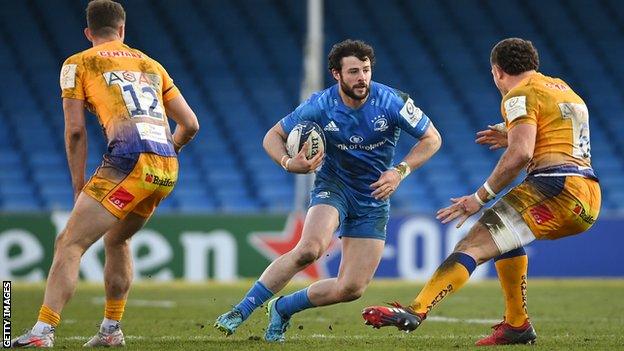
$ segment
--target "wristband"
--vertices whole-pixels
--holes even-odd
[[[411,172],[411,168],[409,166],[406,162],[402,162],[393,167],[398,173],[400,176],[401,180],[402,180],[408,176]]]
[[[289,155],[283,155],[280,161],[280,164],[284,170],[288,171],[288,167],[289,159],[290,161]],[[284,162],[285,158],[289,158],[286,161],[285,160]]]
[[[483,184],[483,187],[486,191],[488,193],[488,197],[487,200],[490,200],[496,197],[497,194],[494,192],[490,186],[487,181]]]
[[[486,205],[485,204],[485,202],[480,199],[476,191],[473,195],[476,201],[482,206]]]

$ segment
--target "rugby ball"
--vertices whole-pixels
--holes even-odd
[[[323,131],[319,125],[314,122],[309,121],[305,121],[296,125],[289,134],[286,143],[286,148],[290,157],[295,157],[303,147],[304,143],[308,141],[310,146],[306,155],[307,159],[313,158],[316,154],[325,149],[325,139]]]

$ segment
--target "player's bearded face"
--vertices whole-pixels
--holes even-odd
[[[341,79],[340,84],[341,88],[346,95],[355,100],[361,100],[366,99],[368,95],[370,90],[369,85],[365,82],[360,82],[356,83],[351,86],[348,85],[345,81]]]
[[[364,61],[359,60],[356,56],[350,56],[342,59],[343,68],[339,74],[339,82],[341,90],[349,97],[355,100],[363,100],[367,98],[370,92],[371,70],[370,60],[368,58]]]

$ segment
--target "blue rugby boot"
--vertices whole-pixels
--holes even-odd
[[[242,314],[237,308],[233,308],[232,310],[219,316],[215,322],[214,327],[222,332],[227,336],[232,335],[236,330],[238,326],[242,324],[243,320]]]
[[[282,342],[286,339],[284,335],[286,331],[290,324],[290,317],[286,318],[282,317],[279,313],[276,308],[276,302],[282,297],[278,297],[271,300],[267,305],[267,314],[269,321],[264,337],[266,341],[271,342]]]

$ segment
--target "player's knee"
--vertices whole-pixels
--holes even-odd
[[[123,248],[129,245],[129,239],[120,239],[116,237],[107,235],[105,235],[104,238],[104,242],[105,248]]]
[[[469,238],[466,237],[462,239],[455,245],[454,252],[464,252],[470,248],[475,246],[474,245]]]
[[[316,261],[319,257],[319,250],[312,247],[308,248],[305,248],[294,251],[296,264],[300,267],[304,267],[309,265]]]
[[[323,252],[323,248],[321,243],[311,242],[307,242],[298,244],[296,248],[292,252],[295,256],[295,260],[296,264],[300,267],[304,267],[309,265],[315,262],[319,258],[320,258]]]
[[[366,288],[366,284],[350,283],[346,283],[344,284],[340,284],[338,289],[338,293],[341,301],[344,302],[353,301],[359,299],[363,294]]]

